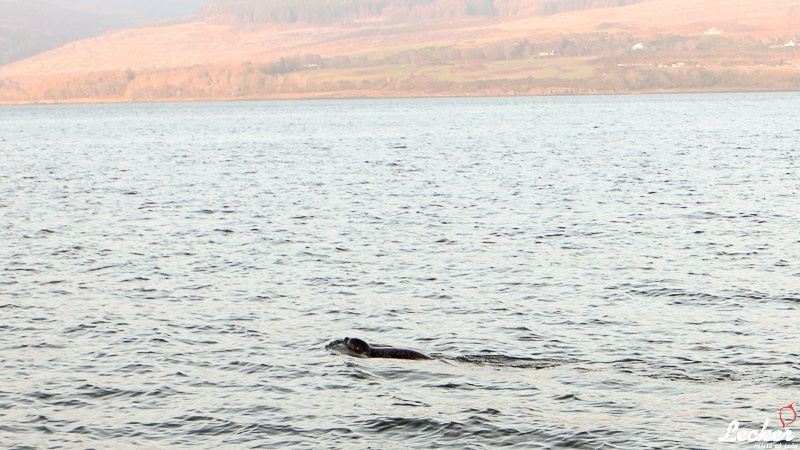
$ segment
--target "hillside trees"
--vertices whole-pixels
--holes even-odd
[[[643,0],[216,0],[205,7],[201,13],[206,20],[240,25],[281,24],[298,22],[322,24],[344,24],[377,18],[396,23],[416,23],[440,20],[446,20],[477,16],[490,17],[510,17],[554,14],[575,10],[621,6],[637,3]]]
[[[536,14],[543,15],[551,15],[569,11],[623,6],[638,3],[643,0],[546,0],[538,3],[540,3],[536,10]]]
[[[217,0],[204,8],[202,14],[207,20],[248,24],[288,23],[301,22],[323,24],[340,24],[381,17],[387,20],[398,22],[418,22],[430,20],[449,19],[473,16],[496,16],[494,0]]]
[[[357,20],[380,16],[384,4],[384,0],[224,0],[218,0],[203,8],[202,15],[213,20],[231,21],[238,24],[258,24],[303,22],[325,24],[347,23]]]

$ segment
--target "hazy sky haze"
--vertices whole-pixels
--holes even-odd
[[[161,19],[186,17],[195,15],[199,10],[202,5],[210,2],[210,0],[77,0],[76,3],[82,3],[111,10],[125,11],[134,13],[139,16],[157,18]]]
[[[114,30],[190,18],[196,16],[203,5],[211,0],[0,0],[0,66],[65,44],[72,41],[99,35]]]

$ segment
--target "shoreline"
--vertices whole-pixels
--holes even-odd
[[[429,93],[421,92],[360,91],[356,90],[350,91],[314,92],[298,94],[279,94],[260,96],[245,96],[178,98],[172,97],[137,99],[121,97],[84,98],[28,101],[18,100],[0,100],[0,106],[68,105],[186,103],[208,103],[317,100],[351,100],[453,98],[531,97],[563,97],[610,96],[669,95],[777,93],[791,93],[800,92],[800,89],[770,88],[765,87],[746,89],[730,87],[732,88],[702,89],[664,89],[625,91],[588,91],[521,93],[495,92],[458,93],[450,92]]]

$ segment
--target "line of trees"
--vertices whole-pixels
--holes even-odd
[[[536,10],[536,14],[541,15],[549,15],[556,14],[568,11],[614,7],[623,6],[637,3],[643,0],[548,0],[540,3]]]
[[[226,22],[240,25],[302,22],[306,23],[329,24],[349,23],[361,20],[380,18],[389,22],[420,22],[478,16],[493,17],[499,16],[504,17],[552,14],[573,10],[619,6],[636,3],[642,0],[217,0],[202,9],[202,16],[207,20],[215,22]]]
[[[15,91],[8,84],[0,87],[0,101],[42,102],[80,100],[129,100],[133,101],[259,98],[362,91],[365,95],[415,93],[462,95],[551,94],[560,93],[601,93],[708,90],[715,91],[759,89],[800,90],[800,77],[790,72],[773,68],[761,69],[739,69],[688,67],[680,69],[660,69],[653,67],[615,67],[596,76],[584,77],[512,77],[454,81],[412,72],[404,76],[388,79],[385,74],[360,77],[317,77],[296,73],[284,75],[268,75],[259,66],[243,65],[235,67],[206,66],[177,69],[161,69],[137,73],[134,80],[130,80],[124,71],[90,75]]]

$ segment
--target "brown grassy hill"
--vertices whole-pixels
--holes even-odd
[[[594,10],[565,15],[556,23],[559,30],[563,27],[576,31],[590,31],[601,26],[615,26],[646,35],[657,33],[690,34],[701,32],[713,27],[728,33],[759,35],[796,34],[800,25],[800,2],[793,0],[708,0],[701,1],[685,0],[647,0],[643,2],[610,10]],[[541,20],[534,19],[518,21],[513,25],[525,27],[529,25],[541,27]]]
[[[0,68],[0,101],[42,101],[82,98],[128,99],[245,98],[312,95],[448,95],[501,93],[580,92],[613,92],[643,90],[799,89],[795,49],[784,45],[800,35],[800,0],[646,0],[625,6],[521,17],[476,16],[422,23],[395,23],[379,20],[337,25],[314,25],[306,23],[250,24],[199,21],[168,26],[127,30],[77,42]],[[692,70],[664,71],[665,66]],[[721,34],[706,34],[714,28]]]

